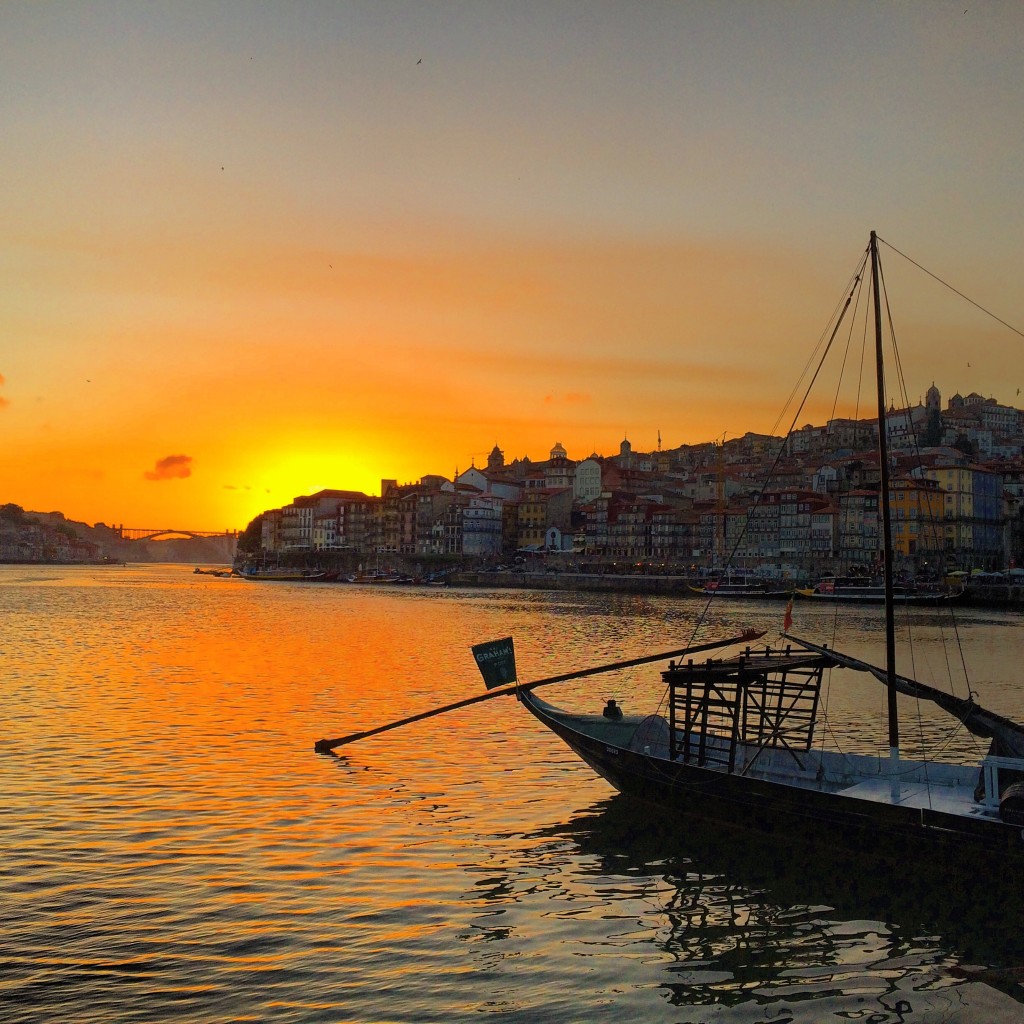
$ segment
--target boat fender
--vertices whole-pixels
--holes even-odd
[[[1001,794],[999,808],[1000,817],[1003,821],[1013,825],[1024,826],[1024,782],[1017,782],[1008,786]]]
[[[623,718],[623,713],[621,709],[618,705],[615,699],[609,699],[606,704],[602,713],[605,718],[617,720]]]

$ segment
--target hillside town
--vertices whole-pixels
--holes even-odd
[[[116,530],[99,523],[92,527],[68,521],[61,512],[37,513],[27,512],[15,503],[0,504],[0,562],[10,563],[87,564],[100,564],[116,559],[116,548],[120,538]]]
[[[132,539],[123,526],[107,525],[101,522],[92,525],[69,519],[60,511],[39,512],[26,510],[14,503],[0,504],[0,564],[93,565],[116,565],[145,562],[222,562],[234,555],[236,534],[227,531],[223,536],[174,535],[174,531],[162,531],[167,535]]]
[[[636,452],[625,438],[614,456],[573,459],[560,443],[554,443],[546,459],[507,458],[496,443],[484,465],[456,471],[451,479],[431,474],[412,484],[383,479],[379,497],[348,490],[323,490],[262,514],[249,526],[245,557],[281,561],[345,553],[358,559],[446,557],[483,566],[543,559],[549,566],[602,571],[629,565],[646,571],[708,569],[726,564],[782,575],[807,576],[826,571],[869,571],[880,563],[878,419],[832,419],[822,426],[805,425],[784,438],[757,434],[645,453]],[[943,409],[934,383],[916,406],[890,410],[885,418],[892,460],[890,492],[897,570],[918,577],[967,570],[1000,570],[1019,564],[1024,553],[1021,510],[1024,491],[1024,412],[977,394],[954,395]]]

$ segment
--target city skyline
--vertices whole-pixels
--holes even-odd
[[[498,442],[508,458],[540,456],[559,440],[574,458],[615,453],[623,436],[643,452],[747,433],[778,433],[777,414],[854,269],[871,230],[1013,326],[1024,324],[1024,297],[1019,290],[1023,8],[1015,5],[671,4],[309,3],[287,10],[227,2],[201,8],[104,2],[87,6],[25,5],[5,9],[0,68],[7,153],[0,247],[0,472],[6,500],[37,512],[60,508],[72,519],[145,525],[168,518],[195,529],[241,528],[260,512],[329,486],[377,492],[381,480],[452,474]],[[1021,341],[886,250],[901,352],[916,388],[979,393],[1013,405],[1024,378]],[[834,412],[825,404],[808,408],[803,422],[823,422]]]
[[[569,453],[557,439],[540,454],[533,452],[508,454],[497,441],[490,449],[472,453],[469,465],[455,466],[451,474],[422,472],[405,479],[378,474],[371,486],[359,488],[343,482],[336,482],[291,495],[282,505],[287,505],[322,491],[345,491],[360,492],[372,497],[380,497],[384,482],[396,483],[403,487],[419,485],[427,478],[449,479],[453,483],[465,480],[473,468],[488,473],[490,458],[497,449],[506,470],[515,462],[526,461],[534,467],[542,467],[558,455],[568,459],[571,466],[596,457],[603,463],[618,463],[625,451],[629,460],[654,458],[659,454],[684,453],[686,449],[700,450],[712,445],[720,446],[725,458],[726,475],[737,462],[747,466],[751,460],[742,453],[751,439],[772,437],[781,440],[784,435],[746,431],[732,435],[726,432],[716,437],[669,447],[637,448],[626,435],[612,452]],[[817,432],[827,429],[834,422],[842,425],[853,423],[874,427],[878,417],[862,410],[852,418],[838,415],[832,422],[794,424],[792,438],[796,446],[787,448],[788,454],[808,460],[807,470],[810,475],[817,466],[828,462],[847,461],[851,457],[836,450],[824,457],[818,450],[822,441]],[[903,406],[890,405],[887,420],[891,442],[894,437],[906,438],[907,430],[924,431],[924,423],[916,418],[927,405],[927,395],[910,400]],[[953,406],[961,410],[977,402],[986,405],[995,405],[1004,410],[1017,408],[1010,403],[1001,403],[993,396],[981,396],[976,393],[945,395],[934,384],[928,389],[936,392],[937,406],[945,417],[954,411]],[[216,534],[241,531],[263,513],[279,510],[281,506],[265,506],[245,522],[207,531],[205,527],[178,526],[183,530],[195,530]],[[25,507],[25,511],[39,513],[59,512],[71,521],[95,525],[92,521],[69,513],[62,507],[47,509],[32,509]],[[141,527],[116,517],[99,521],[100,525],[136,531]],[[818,440],[811,442],[812,450],[804,451],[804,446],[796,439],[807,433]],[[1007,466],[1005,453],[994,460],[993,467]],[[699,464],[704,470],[694,470],[698,475],[711,465],[708,455]],[[980,453],[975,460],[983,465],[991,461]],[[1015,446],[1016,457],[1010,461],[1016,463],[1020,453]],[[170,526],[163,520],[160,531]],[[910,448],[917,449],[919,441],[915,441]],[[1017,411],[1024,417],[1024,409]],[[909,414],[903,422],[903,413]]]

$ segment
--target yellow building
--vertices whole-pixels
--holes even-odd
[[[922,556],[937,556],[946,549],[945,501],[946,495],[935,479],[896,478],[890,482],[890,499],[892,510],[893,546],[896,553],[905,557]]]

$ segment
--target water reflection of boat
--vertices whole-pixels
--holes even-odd
[[[670,815],[652,818],[647,807],[618,794],[528,838],[532,840],[571,841],[592,864],[591,871],[617,892],[616,878],[642,889],[646,903],[666,924],[636,941],[657,946],[666,963],[665,983],[670,1001],[680,1005],[743,1003],[755,984],[767,1003],[775,992],[791,993],[797,985],[805,998],[857,999],[864,1016],[865,977],[873,973],[881,998],[902,990],[914,1001],[914,1013],[971,1003],[967,988],[950,988],[960,964],[984,965],[991,975],[1024,961],[1024,938],[1018,926],[1024,894],[998,892],[981,873],[951,891],[940,873],[915,860],[880,855],[873,862],[834,843],[824,855],[820,844],[803,842],[798,834],[779,844],[751,843],[741,827],[681,821]],[[861,966],[855,977],[842,968],[853,958]],[[928,1019],[1005,1019],[987,1016],[946,1018],[938,1013]],[[1006,1000],[1000,1005],[1011,1013],[1020,1009]],[[626,918],[629,908],[615,907]]]
[[[887,429],[879,429],[881,535],[883,548],[885,624],[883,668],[790,634],[790,610],[786,615],[784,645],[745,649],[729,660],[672,662],[662,676],[667,688],[664,714],[625,717],[612,700],[601,714],[584,714],[562,710],[540,699],[527,684],[519,694],[524,706],[617,790],[667,807],[689,819],[716,818],[768,833],[779,843],[802,831],[832,845],[842,840],[865,849],[912,844],[933,868],[956,856],[954,871],[988,856],[1007,874],[1024,866],[1024,754],[1024,727],[978,706],[972,693],[960,698],[896,673],[894,556]],[[853,754],[816,744],[823,674],[834,669],[848,669],[873,675],[886,686],[889,757]],[[973,735],[992,741],[980,767],[900,755],[897,694],[932,703],[962,723]],[[886,424],[883,360],[881,276],[877,239],[874,232],[832,334],[833,339],[868,276],[874,315],[878,422]]]

